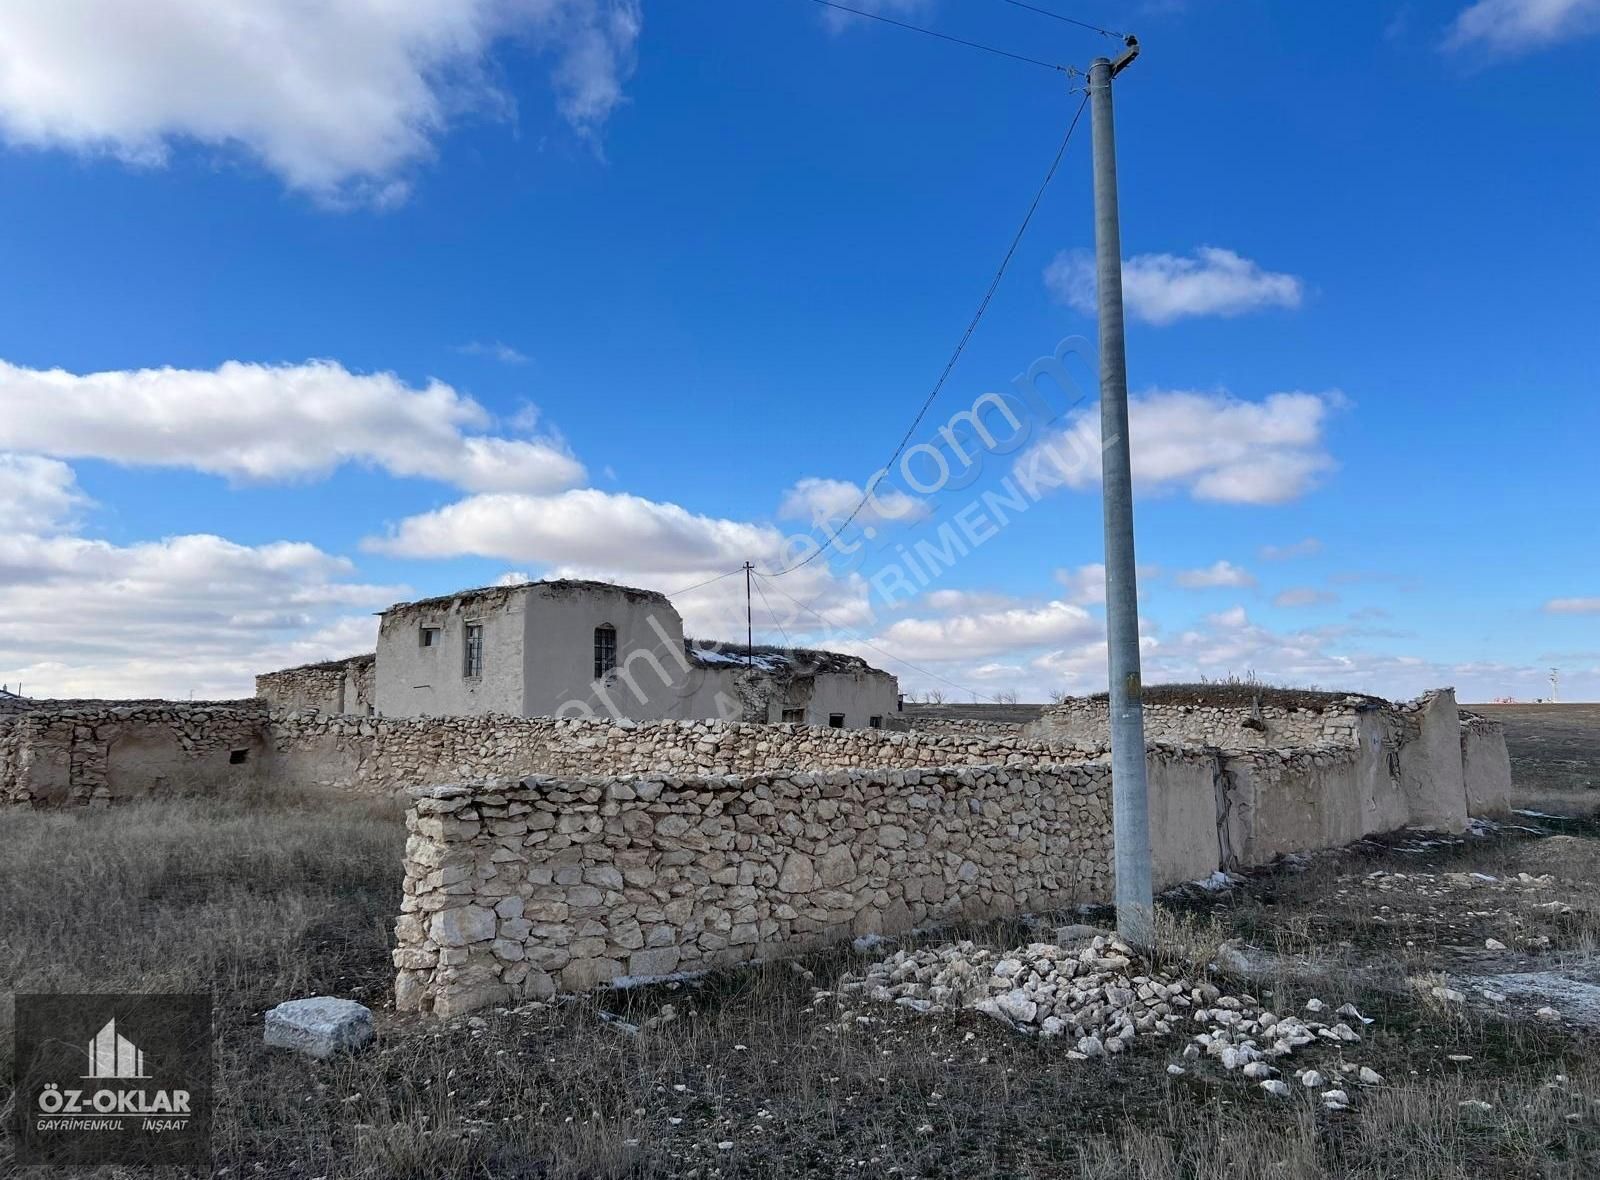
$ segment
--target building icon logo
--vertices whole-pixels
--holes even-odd
[[[116,1031],[116,1020],[113,1016],[87,1044],[90,1071],[80,1076],[85,1079],[144,1079],[150,1076],[146,1071],[143,1052]]]
[[[14,1079],[6,1130],[17,1163],[68,1166],[76,1176],[99,1164],[204,1166],[209,1165],[215,1032],[210,996],[184,993],[20,993],[14,999]]]

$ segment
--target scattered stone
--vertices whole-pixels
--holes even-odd
[[[1382,1083],[1384,1079],[1379,1073],[1369,1067],[1363,1066],[1359,1070],[1358,1077],[1361,1083],[1367,1085],[1377,1085]]]
[[[1486,1113],[1493,1110],[1493,1104],[1482,1100],[1473,1099],[1459,1101],[1458,1106],[1463,1109],[1472,1110],[1481,1113]]]
[[[269,1046],[296,1050],[318,1059],[326,1059],[341,1051],[354,1052],[370,1042],[375,1034],[371,1010],[355,1001],[328,996],[281,1002],[265,1014],[264,1042]]]
[[[1431,989],[1431,993],[1434,997],[1450,1003],[1462,1003],[1467,999],[1464,993],[1456,989],[1440,986],[1435,986]]]
[[[1543,1006],[1536,1010],[1534,1014],[1535,1018],[1541,1021],[1552,1023],[1558,1023],[1561,1019],[1561,1013],[1555,1008],[1548,1006]]]
[[[1289,1096],[1291,1092],[1289,1086],[1281,1080],[1272,1079],[1260,1082],[1260,1088],[1272,1095],[1281,1098]]]
[[[1308,1088],[1322,1087],[1325,1083],[1325,1078],[1319,1071],[1312,1069],[1296,1074],[1302,1085]]]
[[[1327,1006],[1324,1001],[1317,998],[1312,998],[1305,1004],[1305,1010],[1315,1013],[1320,1013],[1326,1010]]]
[[[1508,949],[1504,943],[1494,938],[1487,938],[1484,943],[1485,949],[1492,951],[1504,951]]]
[[[1169,1064],[1167,1067],[1167,1073],[1172,1076],[1181,1076],[1187,1073],[1185,1068],[1176,1064]]]

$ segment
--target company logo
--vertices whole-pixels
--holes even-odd
[[[117,1033],[115,1018],[106,1023],[88,1044],[89,1072],[81,1076],[86,1079],[143,1079],[149,1076],[144,1069],[143,1053],[129,1040]]]
[[[16,1093],[14,1132],[19,1162],[53,1164],[184,1164],[209,1162],[212,1032],[210,999],[203,995],[18,995],[16,1005]]]

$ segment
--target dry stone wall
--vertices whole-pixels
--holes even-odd
[[[255,683],[257,697],[277,711],[310,710],[334,714],[370,715],[375,697],[374,692],[376,656],[373,652],[344,659],[295,667],[256,676]]]
[[[1330,744],[1353,745],[1361,712],[1371,707],[1368,698],[1354,696],[1317,708],[1283,706],[1265,702],[1255,709],[1223,704],[1147,703],[1144,707],[1144,731],[1148,741],[1186,745],[1203,745],[1231,749],[1283,749]],[[1023,726],[1023,736],[1034,740],[1107,741],[1109,737],[1109,703],[1104,697],[1070,698],[1050,708],[1039,721]]]
[[[620,774],[657,770],[682,774],[747,774],[790,769],[893,768],[1084,761],[1104,754],[1104,744],[1072,742],[1035,743],[1014,735],[995,736],[960,732],[908,732],[701,720],[689,721],[619,722],[492,715],[409,719],[339,717],[302,712],[274,715],[272,725],[276,773],[286,782],[372,793],[397,792],[425,783],[517,778],[531,774],[573,775]]]
[[[579,990],[628,977],[655,977],[777,957],[850,936],[903,932],[921,924],[1054,907],[1108,896],[1111,839],[1108,766],[1104,762],[1003,767],[787,772],[740,777],[535,778],[507,787],[439,787],[422,792],[410,812],[402,913],[396,924],[397,1007],[446,1015],[493,1003]]]
[[[0,804],[40,807],[108,804],[116,800],[190,793],[221,793],[259,780],[267,765],[267,714],[257,701],[223,704],[35,702],[32,708],[0,716]]]

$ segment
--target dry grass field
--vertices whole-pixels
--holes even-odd
[[[1215,1179],[1592,1177],[1600,1174],[1600,1026],[1565,999],[1560,1020],[1536,1019],[1542,997],[1523,992],[1489,1003],[1462,980],[1536,971],[1592,981],[1600,924],[1600,829],[1592,820],[1527,819],[1459,840],[1392,839],[1273,868],[1220,895],[1198,890],[1166,901],[1167,960],[1291,1013],[1313,996],[1372,1016],[1359,1046],[1312,1046],[1304,1063],[1334,1073],[1342,1060],[1377,1069],[1384,1083],[1353,1090],[1352,1109],[1332,1114],[1304,1093],[1280,1100],[1208,1061],[1169,1077],[1184,1037],[1145,1042],[1123,1057],[1073,1062],[1061,1042],[1023,1038],[982,1014],[919,1015],[905,1008],[816,996],[876,953],[849,950],[683,984],[485,1013],[448,1023],[395,1015],[388,999],[390,923],[397,908],[402,827],[390,805],[272,796],[228,801],[189,800],[80,813],[8,813],[0,818],[0,990],[210,990],[216,999],[218,1083],[213,1174],[232,1177],[977,1176]],[[261,1045],[262,1012],[281,999],[317,994],[354,997],[377,1010],[379,1041],[362,1055],[321,1064]],[[1543,739],[1550,765],[1596,756],[1597,729],[1586,738]],[[1554,814],[1545,764],[1526,765],[1530,737],[1513,739],[1517,770]],[[1016,922],[960,932],[1001,949],[1042,936]],[[1245,979],[1231,939],[1256,947],[1256,973]],[[0,1077],[11,1075],[9,1009],[0,1032]],[[1439,1000],[1432,988],[1459,984],[1471,1002]],[[1575,815],[1588,790],[1570,783],[1562,789]],[[0,1142],[0,1176],[17,1170]]]

